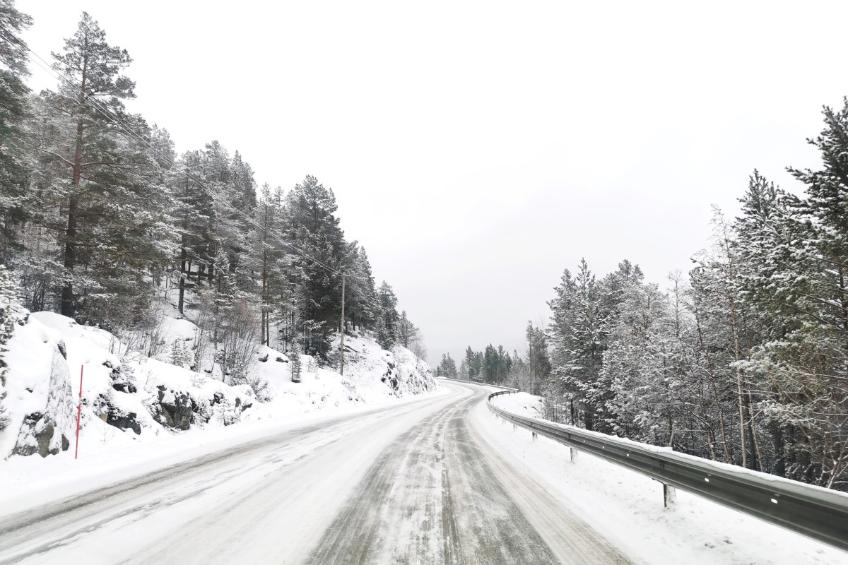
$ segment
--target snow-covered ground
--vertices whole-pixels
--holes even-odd
[[[301,355],[301,382],[291,382],[291,362],[286,354],[264,346],[259,348],[247,381],[268,383],[265,391],[248,384],[227,384],[205,369],[197,372],[174,363],[173,348],[191,350],[198,331],[193,322],[166,315],[159,331],[160,351],[150,358],[130,351],[126,344],[105,330],[82,325],[55,313],[40,312],[21,317],[3,357],[8,365],[5,405],[9,414],[9,425],[0,432],[0,504],[8,511],[15,501],[30,506],[34,496],[58,497],[134,475],[306,423],[396,403],[411,402],[438,389],[427,365],[404,347],[386,351],[365,334],[346,337],[347,355],[344,377],[307,355]],[[76,423],[81,367],[83,372],[79,460],[74,460]]]
[[[661,484],[643,475],[582,452],[571,462],[568,448],[541,435],[534,440],[528,431],[497,418],[482,404],[475,408],[472,419],[476,427],[493,448],[509,456],[509,461],[529,477],[542,482],[550,494],[573,511],[635,561],[649,563],[713,564],[718,563],[815,565],[848,563],[848,553],[825,544],[683,491],[678,491],[676,503],[669,510],[663,507]],[[526,393],[497,396],[495,402],[505,410],[531,417],[540,417],[540,399]]]

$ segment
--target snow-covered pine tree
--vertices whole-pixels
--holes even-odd
[[[578,414],[572,414],[572,421],[576,421],[578,415],[587,429],[594,430],[597,412],[602,409],[606,390],[599,389],[598,382],[607,329],[600,285],[590,270],[586,261],[581,259],[576,277],[572,277],[568,269],[564,272],[561,283],[555,290],[555,297],[550,303],[553,314],[551,327],[554,350],[553,374],[562,380],[567,394],[576,402]]]
[[[397,298],[391,286],[384,280],[377,291],[378,315],[379,319],[376,327],[377,339],[378,343],[385,349],[389,349],[398,342],[400,327],[399,329],[400,317],[397,311]]]
[[[529,379],[527,390],[532,394],[540,394],[544,393],[545,397],[551,399],[556,398],[557,403],[562,395],[560,379],[550,379],[552,368],[548,350],[548,340],[547,336],[542,328],[534,327],[532,322],[528,322],[525,332],[528,347],[527,356],[527,367]]]
[[[440,363],[437,367],[436,375],[451,378],[457,378],[457,368],[454,360],[449,353],[443,353]]]
[[[292,344],[290,353],[289,354],[291,377],[291,381],[297,383],[301,382],[302,376],[301,348],[297,339]]]
[[[185,313],[186,290],[194,289],[200,282],[200,274],[207,271],[214,260],[212,253],[213,229],[215,217],[212,194],[203,181],[202,176],[202,154],[197,151],[189,151],[180,156],[172,168],[167,182],[174,202],[172,231],[176,238],[175,271],[178,275],[177,285],[178,289],[177,308],[180,313]]]
[[[336,215],[337,205],[332,190],[324,187],[314,176],[308,176],[287,194],[285,200],[283,238],[290,250],[288,280],[294,288],[298,310],[296,317],[303,326],[302,333],[307,336],[305,353],[316,354],[325,360],[330,347],[330,335],[338,328],[341,303],[341,270],[346,264],[347,246]]]
[[[749,268],[740,258],[735,230],[726,221],[720,210],[715,209],[713,222],[714,230],[712,250],[696,258],[696,267],[690,274],[693,291],[702,295],[696,298],[699,305],[700,326],[706,337],[707,346],[716,375],[724,384],[719,386],[726,390],[727,383],[733,383],[736,419],[729,425],[735,428],[738,463],[748,468],[759,469],[762,457],[761,442],[763,431],[752,410],[752,390],[761,390],[756,380],[757,373],[745,370],[745,362],[749,359],[751,348],[758,340],[754,309],[746,301],[742,283],[745,271]]]
[[[17,286],[8,270],[4,265],[0,264],[0,431],[8,425],[8,413],[4,403],[7,394],[6,390],[7,366],[4,354],[8,351],[7,344],[13,334],[15,325],[25,312],[20,305]]]
[[[279,187],[273,191],[267,183],[261,188],[261,197],[256,210],[256,222],[253,228],[254,240],[250,262],[251,269],[259,275],[260,323],[261,343],[271,345],[271,318],[275,310],[276,297],[281,293],[284,283],[282,270],[277,268],[281,260],[286,255],[281,242],[282,191]]]
[[[147,322],[151,284],[163,273],[170,251],[167,235],[169,202],[167,191],[162,188],[170,143],[165,132],[149,127],[142,118],[125,113],[123,99],[132,97],[134,84],[120,73],[131,61],[126,51],[108,45],[103,31],[91,17],[84,13],[74,36],[66,41],[62,52],[54,55],[57,71],[63,76],[56,93],[47,91],[34,102],[30,127],[31,145],[36,152],[29,193],[39,209],[30,216],[25,235],[27,250],[16,263],[21,269],[28,305],[39,308],[58,306],[62,313],[119,328]]]
[[[346,309],[346,319],[349,320],[354,329],[361,327],[373,330],[377,315],[377,303],[375,283],[370,264],[365,249],[359,246],[357,242],[352,242],[348,247],[347,271],[352,275],[347,280]]]
[[[170,356],[170,363],[179,367],[188,368],[192,366],[193,362],[193,354],[191,350],[182,339],[177,339],[173,341]]]
[[[411,348],[415,342],[419,339],[419,330],[408,318],[406,311],[404,309],[401,313],[398,323],[398,340],[400,344],[407,348]]]
[[[12,253],[20,244],[17,231],[33,210],[32,202],[27,191],[29,178],[29,156],[31,152],[26,141],[25,120],[29,107],[28,95],[29,91],[22,79],[28,75],[26,46],[19,35],[33,22],[29,16],[17,10],[13,0],[0,0],[0,109],[0,187],[0,262],[9,263],[12,258]]]
[[[848,102],[847,98],[839,110],[826,107],[823,111],[825,126],[820,135],[809,141],[820,151],[822,166],[816,170],[791,170],[805,186],[805,197],[799,199],[753,182],[743,203],[745,207],[739,228],[749,239],[742,251],[758,268],[748,288],[754,288],[767,279],[774,298],[750,293],[757,311],[774,324],[777,334],[769,332],[762,344],[753,349],[751,359],[744,367],[767,382],[770,394],[759,403],[769,422],[778,457],[782,451],[786,461],[782,469],[788,476],[830,487],[848,484],[848,409],[848,364],[848,268],[848,160]]]
[[[50,153],[60,144],[67,127],[66,120],[50,101],[49,93],[45,96],[32,96],[26,134],[31,149],[26,222],[20,228],[20,245],[8,265],[17,271],[21,286],[25,306],[32,311],[47,309],[59,309],[65,269],[62,262],[63,246],[63,235],[67,220],[65,216],[68,183],[66,165]]]
[[[742,214],[734,221],[734,250],[741,266],[738,273],[740,298],[746,309],[752,345],[750,358],[738,364],[745,374],[758,379],[751,396],[756,400],[755,409],[764,416],[765,430],[771,441],[771,447],[765,441],[760,447],[762,469],[784,476],[788,467],[793,467],[799,451],[794,445],[792,425],[780,416],[793,412],[794,394],[780,394],[796,388],[791,383],[769,368],[771,357],[767,350],[775,351],[801,328],[797,296],[805,295],[812,263],[802,258],[809,257],[808,228],[798,212],[800,202],[798,198],[781,190],[755,171],[749,179],[747,191],[740,201]]]
[[[687,324],[682,309],[679,286],[674,286],[673,301],[654,284],[634,284],[629,287],[622,301],[616,323],[609,337],[609,345],[603,355],[602,380],[610,383],[612,392],[607,401],[608,423],[614,432],[627,437],[655,444],[670,446],[683,442],[688,446],[694,443],[686,435],[694,427],[681,425],[691,417],[683,408],[692,399],[686,396],[691,357],[685,337]]]
[[[122,118],[125,114],[122,100],[134,97],[134,83],[119,73],[132,62],[126,50],[108,45],[104,32],[88,13],[83,12],[77,31],[65,44],[63,51],[54,55],[57,69],[64,77],[57,94],[48,98],[57,111],[71,118],[65,122],[65,134],[61,144],[73,148],[69,151],[53,151],[59,161],[66,165],[70,183],[68,188],[64,240],[63,260],[67,279],[62,290],[61,314],[72,317],[77,311],[76,297],[74,293],[75,275],[79,254],[84,246],[80,232],[81,216],[86,210],[88,186],[98,184],[90,179],[99,171],[107,176],[118,169],[122,160],[113,133],[113,124],[92,101],[97,101]]]
[[[236,151],[227,164],[226,180],[216,184],[221,192],[215,198],[218,213],[219,245],[223,246],[227,252],[231,272],[237,275],[235,281],[237,288],[247,292],[256,291],[256,281],[249,274],[249,270],[245,264],[249,259],[252,248],[251,236],[255,228],[255,209],[257,204],[256,187],[252,169],[242,158],[240,152]]]

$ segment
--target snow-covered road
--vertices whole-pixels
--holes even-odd
[[[164,468],[126,482],[0,518],[0,563],[510,563],[619,563],[627,560],[607,541],[567,509],[482,437],[481,409],[488,390],[446,382],[451,394],[431,396],[414,402],[329,419]]]

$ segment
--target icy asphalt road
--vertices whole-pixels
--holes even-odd
[[[596,532],[559,504],[533,478],[517,473],[508,453],[499,453],[484,438],[492,430],[483,419],[492,417],[482,408],[488,391],[477,387],[445,382],[451,394],[425,398],[420,401],[332,419],[176,465],[139,478],[0,519],[0,563],[201,563],[449,563],[541,563],[623,563],[627,560]]]

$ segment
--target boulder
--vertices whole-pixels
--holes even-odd
[[[12,453],[16,455],[29,456],[37,453],[43,457],[56,454],[69,448],[69,440],[65,435],[57,432],[56,423],[50,415],[38,412],[33,412],[25,416],[20,428],[17,443]]]
[[[154,404],[153,417],[161,424],[171,428],[183,430],[188,430],[194,418],[194,414],[197,410],[197,405],[190,395],[186,393],[172,390],[163,385],[158,385],[158,401]]]
[[[95,411],[100,418],[108,424],[122,430],[132,429],[137,435],[141,434],[141,426],[138,420],[138,416],[135,412],[122,410],[114,405],[110,398],[102,394],[95,400],[94,407]]]

